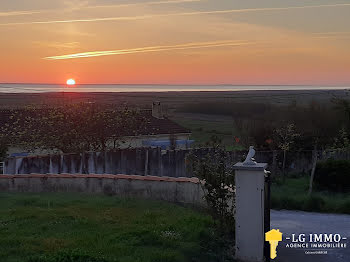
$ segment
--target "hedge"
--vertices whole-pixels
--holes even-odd
[[[329,160],[318,162],[316,167],[314,180],[315,184],[318,188],[322,190],[326,190],[336,192],[350,192],[350,160],[337,160],[329,159]]]

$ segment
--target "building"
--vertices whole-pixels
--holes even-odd
[[[133,148],[142,147],[160,147],[163,149],[184,149],[189,148],[194,141],[190,139],[191,131],[185,128],[168,118],[169,117],[164,116],[161,104],[160,102],[153,102],[152,106],[152,110],[141,110],[140,114],[143,116],[146,121],[145,127],[138,136],[126,136],[120,139],[122,142],[119,144],[121,148],[125,148],[129,147]]]
[[[194,141],[190,139],[191,131],[183,127],[170,119],[163,114],[162,106],[160,102],[153,102],[152,109],[140,110],[140,115],[144,120],[144,127],[138,135],[136,136],[132,134],[121,137],[116,141],[111,136],[111,140],[107,142],[107,148],[127,148],[150,147],[159,147],[163,149],[182,149],[189,148]],[[12,111],[7,109],[2,109],[0,112],[0,127],[10,123]],[[10,146],[8,153],[11,156],[25,156],[30,154],[20,147]],[[47,154],[51,152],[35,152],[31,154]]]

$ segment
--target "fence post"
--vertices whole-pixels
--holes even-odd
[[[235,221],[236,247],[236,259],[240,261],[259,262],[264,261],[264,201],[265,191],[264,193],[265,173],[266,163],[258,163],[251,165],[246,165],[240,162],[234,166],[235,172],[236,198],[236,217]]]
[[[148,154],[148,148],[146,148],[145,151],[145,156],[144,171],[144,176],[147,176],[148,174],[148,166],[149,158],[148,160],[149,154],[148,156],[149,152]]]

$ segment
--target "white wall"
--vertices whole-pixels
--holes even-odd
[[[171,135],[164,134],[166,135],[152,135],[146,136],[128,137],[120,138],[117,147],[122,149],[125,148],[133,148],[144,147],[142,142],[145,140],[155,140],[153,141],[162,140],[169,140],[171,139]],[[180,135],[175,135],[175,139],[178,140],[189,140],[189,134],[178,134]],[[114,141],[112,140],[108,142],[108,147],[110,148],[114,148]],[[177,145],[177,149],[186,149],[186,145]]]

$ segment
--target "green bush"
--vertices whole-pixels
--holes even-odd
[[[316,168],[314,181],[316,186],[320,189],[324,189],[335,192],[350,192],[350,161],[346,160],[333,160],[331,159],[326,161],[318,162]]]
[[[350,214],[350,200],[347,200],[342,203],[341,204],[338,208],[337,211],[340,213]]]
[[[318,212],[326,210],[325,209],[325,201],[322,197],[318,196],[316,196],[312,195],[312,196],[306,198],[304,204],[303,202],[302,210],[309,211],[318,211]]]
[[[59,253],[43,255],[31,257],[27,259],[27,262],[107,262],[109,261],[101,257],[99,258],[88,255],[83,252],[76,251],[72,251],[70,252],[59,252]]]
[[[350,214],[350,192],[342,193],[343,192],[337,193],[324,190],[320,191],[315,190],[309,197],[308,192],[309,177],[302,177],[298,178],[287,178],[285,183],[280,183],[279,179],[272,183],[271,194],[271,204],[272,208],[277,209],[299,210],[315,212],[339,213]]]

